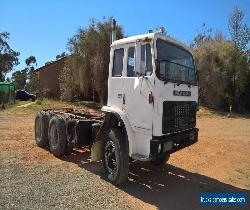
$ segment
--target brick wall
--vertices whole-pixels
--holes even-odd
[[[60,73],[62,70],[64,66],[64,64],[65,58],[61,59],[38,69],[37,68],[38,76],[39,94],[42,95],[46,95],[49,97],[59,99],[60,97],[59,78]]]

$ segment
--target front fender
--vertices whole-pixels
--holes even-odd
[[[122,121],[126,129],[129,145],[129,156],[130,156],[136,152],[136,146],[134,136],[134,131],[133,133],[132,128],[130,123],[126,115],[122,110],[107,106],[103,106],[101,110],[101,111],[106,112],[113,113],[118,119]]]

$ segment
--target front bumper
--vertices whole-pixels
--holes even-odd
[[[194,128],[180,133],[175,133],[168,135],[160,136],[158,137],[154,136],[150,142],[150,157],[153,158],[157,158],[162,156],[167,153],[173,153],[184,148],[189,146],[197,142],[198,140],[198,133],[199,129],[198,128]]]

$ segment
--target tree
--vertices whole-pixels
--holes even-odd
[[[224,36],[218,32],[214,34],[216,35],[209,34],[209,37],[203,37],[202,41],[197,42],[198,39],[195,38],[192,47],[193,54],[196,62],[196,67],[200,74],[200,95],[201,103],[206,106],[217,109],[229,110],[229,106],[233,104],[234,111],[239,111],[242,103],[243,102],[240,98],[244,91],[244,87],[246,83],[246,80],[248,72],[248,68],[247,59],[244,53],[241,52],[232,41],[226,40],[222,37]],[[196,36],[201,37],[201,35],[199,34]]]
[[[80,28],[76,34],[69,40],[68,44],[68,48],[72,56],[76,56],[74,59],[69,59],[68,70],[69,71],[70,61],[73,68],[75,65],[75,59],[81,61],[77,69],[71,68],[73,75],[78,75],[74,77],[77,78],[75,85],[77,84],[79,88],[80,96],[83,95],[84,99],[88,99],[88,100],[93,98],[93,94],[97,92],[101,102],[105,103],[107,99],[107,83],[109,64],[110,49],[111,33],[111,28],[112,18],[104,18],[101,22],[94,19],[90,19],[88,27],[84,28]],[[123,37],[123,34],[121,26],[117,25],[117,32],[116,36],[118,40]]]
[[[226,83],[221,81],[226,81],[226,76],[224,72],[223,65],[223,61],[220,56],[220,50],[230,44],[224,41],[222,42],[211,40],[209,40],[197,46],[192,49],[196,64],[196,68],[199,73],[199,80],[200,78],[199,87],[199,91],[201,103],[206,106],[212,108],[219,109],[224,108],[223,105],[223,96],[225,93]]]
[[[81,68],[83,67],[83,61],[80,57],[76,56],[71,56],[67,58],[64,64],[64,67],[59,77],[60,87],[61,95],[61,99],[64,100],[69,101],[73,101],[78,98],[82,93],[80,86],[80,78],[83,78],[78,76],[80,76],[80,72],[82,72]]]
[[[12,82],[16,85],[16,89],[24,89],[26,85],[27,75],[28,69],[26,68],[20,71],[17,71],[12,74]]]
[[[247,47],[247,45],[250,39],[250,28],[243,22],[244,20],[244,12],[240,9],[236,7],[230,15],[229,17],[228,24],[228,28],[233,42],[234,42],[238,49],[234,49],[234,51],[232,51],[232,55],[234,58],[231,63],[232,67],[230,73],[231,71],[232,79],[231,87],[232,95],[232,105],[234,110],[237,109],[236,99],[237,89],[237,76],[242,69],[238,68],[239,67],[238,63],[239,61],[238,57],[239,53],[238,51],[245,52]],[[247,67],[244,68],[247,69]]]
[[[29,92],[33,92],[33,93],[38,91],[38,77],[35,71],[35,66],[36,68],[37,64],[35,56],[30,56],[25,60],[26,66],[27,64],[26,70],[27,68],[27,81],[26,88]]]
[[[28,67],[33,67],[33,68],[31,68],[31,70],[35,68],[34,67],[33,64],[34,65],[38,66],[37,65],[37,64],[35,56],[28,56],[30,57],[26,58],[25,62],[27,66]]]
[[[205,23],[203,23],[200,31],[194,38],[193,43],[192,42],[191,47],[197,47],[203,44],[204,43],[209,41],[212,40],[212,29],[207,27]],[[218,32],[217,32],[218,34],[220,33]]]
[[[67,54],[65,52],[61,52],[63,53],[57,55],[56,57],[56,61],[57,60],[67,57]]]
[[[7,32],[2,32],[4,33],[0,33],[0,81],[4,81],[6,74],[12,70],[14,66],[18,65],[19,64],[18,59],[18,57],[20,53],[13,50],[9,45],[7,41],[9,39],[9,35],[11,35]]]
[[[240,8],[236,7],[230,15],[229,18],[228,23],[228,27],[232,40],[241,51],[247,50],[246,49],[247,45],[250,39],[250,28],[244,22],[244,18],[245,14],[244,13]]]
[[[12,74],[12,82],[14,82],[16,86],[17,89],[25,89],[29,91],[30,92],[36,92],[38,88],[37,79],[38,81],[37,75],[35,71],[35,66],[37,65],[35,56],[29,56],[25,61],[25,62],[27,66],[22,70],[17,71]]]

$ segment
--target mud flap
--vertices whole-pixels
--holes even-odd
[[[103,143],[100,139],[99,141],[95,141],[91,148],[91,161],[98,161],[102,159],[102,151],[103,153],[102,147],[102,143]]]
[[[94,142],[91,148],[91,161],[98,161],[102,159],[103,154],[103,144],[102,137],[103,137],[105,132],[109,129],[112,124],[113,123],[111,118],[111,114],[107,113],[105,116],[104,122],[103,122],[99,131],[98,132]]]

